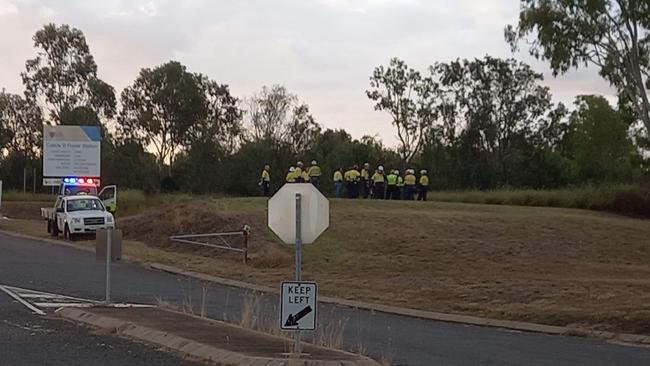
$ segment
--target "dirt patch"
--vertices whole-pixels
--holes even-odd
[[[188,244],[175,242],[168,238],[173,235],[201,234],[240,231],[245,224],[254,228],[249,238],[248,247],[253,266],[263,268],[269,268],[287,265],[291,259],[288,253],[280,248],[279,244],[264,234],[260,235],[260,217],[223,212],[214,206],[196,201],[190,201],[171,206],[152,210],[139,215],[120,219],[118,225],[124,232],[125,239],[139,241],[148,245],[176,252],[194,253],[206,256],[235,259],[239,260],[240,254]],[[237,248],[243,248],[243,237],[234,236],[222,238],[230,245]],[[213,242],[219,244],[225,244],[218,239]]]
[[[53,207],[55,203],[51,202],[25,202],[5,201],[7,202],[2,202],[2,206],[0,212],[2,215],[12,219],[17,219],[38,220],[41,218],[40,213],[40,209],[44,207]]]

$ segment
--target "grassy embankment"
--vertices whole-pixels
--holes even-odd
[[[650,221],[585,210],[430,202],[397,202],[333,200],[331,206],[331,228],[315,244],[304,248],[304,276],[320,282],[321,294],[427,310],[627,332],[650,334],[650,264]],[[266,200],[258,198],[202,198],[183,196],[146,197],[136,192],[122,192],[119,225],[124,229],[126,240],[125,253],[141,260],[161,262],[225,277],[273,286],[292,276],[291,248],[278,243],[266,227]],[[237,229],[244,222],[253,227],[251,239],[252,259],[250,266],[243,266],[237,258],[218,252],[195,249],[170,243],[167,239],[169,234]],[[7,220],[0,222],[0,228],[46,235],[41,220]],[[38,202],[8,202],[3,207],[3,214],[13,218],[34,211]],[[145,206],[152,206],[148,212],[142,213]]]

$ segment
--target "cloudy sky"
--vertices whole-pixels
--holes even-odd
[[[328,128],[346,128],[353,136],[376,135],[389,145],[394,145],[394,133],[386,114],[374,111],[365,94],[369,76],[375,66],[386,63],[393,55],[402,58],[412,67],[423,70],[433,62],[485,56],[512,57],[509,47],[503,40],[503,25],[516,22],[519,6],[518,0],[225,0],[0,0],[0,87],[17,94],[23,91],[19,75],[24,68],[25,60],[34,56],[31,37],[38,28],[49,22],[69,24],[83,30],[99,68],[100,77],[120,91],[132,82],[141,67],[151,67],[173,59],[187,65],[190,71],[201,72],[231,87],[232,93],[242,98],[260,89],[261,85],[282,84],[310,105],[317,120]],[[608,85],[598,77],[595,70],[577,71],[554,79],[544,63],[533,60],[523,52],[513,56],[531,63],[538,71],[543,72],[556,100],[570,103],[577,94],[594,93],[612,95]]]

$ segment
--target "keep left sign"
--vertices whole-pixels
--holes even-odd
[[[315,330],[317,326],[316,322],[317,316],[317,284],[313,282],[282,282],[281,296],[280,327],[283,330]]]

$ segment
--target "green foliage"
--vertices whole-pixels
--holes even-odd
[[[522,0],[518,26],[507,26],[505,33],[506,39],[516,50],[520,41],[530,35],[535,36],[529,52],[535,57],[549,60],[555,74],[567,72],[570,68],[588,64],[592,64],[599,68],[600,74],[618,89],[620,95],[626,98],[631,104],[636,114],[645,124],[646,131],[650,133],[650,104],[647,93],[648,79],[650,72],[650,5],[647,1],[581,0]]]
[[[55,123],[62,123],[62,117],[67,111],[71,111],[78,107],[86,107],[92,109],[97,115],[112,119],[116,109],[116,102],[113,87],[97,78],[97,66],[86,42],[85,37],[81,30],[64,25],[47,24],[33,36],[34,45],[38,50],[36,58],[26,61],[26,71],[21,74],[28,98],[35,101],[44,101],[48,106],[50,113],[50,120]]]
[[[152,69],[143,68],[132,85],[124,89],[121,96],[122,109],[118,121],[120,134],[129,139],[141,141],[144,146],[152,145],[161,168],[167,163],[173,165],[174,158],[180,147],[188,137],[188,132],[193,125],[206,117],[207,113],[204,93],[196,75],[189,73],[183,65],[178,62],[172,61]]]
[[[573,157],[576,163],[581,182],[612,182],[629,181],[633,178],[635,157],[638,153],[628,135],[629,126],[615,109],[613,109],[605,98],[598,96],[581,96],[576,99],[577,110],[572,113],[570,125],[573,130],[566,137],[569,155]]]
[[[380,111],[387,111],[392,119],[392,124],[397,128],[397,134],[400,144],[398,151],[405,164],[410,162],[413,157],[419,152],[427,132],[436,118],[435,110],[432,99],[436,90],[436,85],[431,78],[423,78],[419,72],[409,67],[404,61],[397,58],[392,58],[388,66],[377,66],[370,78],[370,89],[366,91],[367,96],[376,103],[374,109]]]
[[[159,180],[158,167],[155,156],[145,150],[140,143],[131,140],[115,141],[108,139],[104,139],[102,143],[102,174],[103,184],[115,184],[122,188],[136,188],[148,192],[152,192],[158,190]]]
[[[42,145],[42,127],[43,123],[41,111],[34,103],[19,96],[14,94],[8,94],[4,92],[0,94],[0,148],[25,160],[29,159],[33,160],[37,158],[40,146]]]

